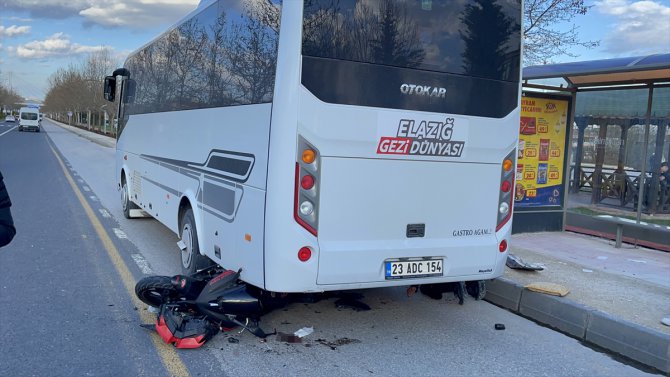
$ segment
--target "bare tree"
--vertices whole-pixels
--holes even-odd
[[[10,88],[8,88],[0,84],[0,108],[11,110],[16,104],[21,102],[23,99],[19,94]]]
[[[578,56],[570,50],[575,47],[595,48],[599,45],[600,41],[584,41],[579,38],[578,27],[574,24],[567,30],[560,29],[559,25],[569,23],[576,17],[587,13],[592,6],[586,6],[584,0],[524,0],[524,25],[523,29],[524,47],[524,65],[547,64],[556,56],[565,55],[572,57]]]
[[[114,58],[109,50],[104,49],[90,54],[78,65],[72,64],[53,73],[49,79],[49,88],[44,102],[43,111],[54,114],[57,119],[64,120],[70,120],[64,115],[71,111],[73,115],[72,123],[77,123],[86,118],[88,124],[102,124],[106,113],[109,119],[113,118],[115,107],[108,104],[102,97],[102,83],[105,75],[112,71],[115,66]]]

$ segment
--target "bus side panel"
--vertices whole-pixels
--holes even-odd
[[[243,279],[262,286],[262,249],[265,190],[267,169],[268,137],[272,104],[252,105],[137,115],[131,115],[117,145],[119,162],[126,156],[132,198],[137,193],[137,202],[142,208],[178,234],[178,213],[180,200],[187,196],[194,212],[201,252],[226,268],[243,269]],[[244,244],[244,254],[239,250],[237,240],[244,240],[247,233],[257,241],[252,246]],[[255,251],[249,252],[251,246]]]

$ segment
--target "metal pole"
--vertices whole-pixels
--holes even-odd
[[[644,195],[646,175],[647,163],[648,158],[647,157],[649,140],[650,126],[650,121],[652,104],[653,92],[653,84],[649,84],[649,89],[647,109],[645,119],[646,124],[645,129],[644,146],[643,148],[644,152],[644,156],[642,166],[642,170],[640,176],[639,183],[638,198],[638,204],[636,216],[636,222],[640,224],[642,206],[644,199]]]
[[[567,115],[566,134],[568,142],[565,161],[563,168],[563,179],[565,179],[564,186],[562,220],[562,231],[565,231],[565,227],[567,222],[567,212],[570,193],[570,180],[569,171],[571,164],[572,153],[574,152],[572,145],[573,135],[574,131],[573,128],[575,124],[575,108],[577,92],[572,90],[570,97],[570,100],[568,108],[569,112]],[[579,185],[579,179],[575,179],[576,184]],[[574,168],[577,172],[577,167]]]

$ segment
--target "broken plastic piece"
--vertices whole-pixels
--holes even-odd
[[[277,332],[277,340],[282,342],[293,343],[301,343],[301,338],[298,336],[292,334],[288,334],[280,332]]]
[[[521,258],[510,253],[507,258],[506,262],[506,266],[513,269],[517,269],[531,271],[540,271],[544,269],[544,267],[537,264],[533,264],[527,263],[521,259]]]
[[[495,330],[505,330],[505,325],[503,324],[498,323],[494,325]]]
[[[313,333],[314,331],[313,327],[305,327],[301,329],[296,331],[294,334],[294,335],[300,337],[298,338],[302,338]]]
[[[558,284],[545,282],[538,282],[536,283],[532,283],[525,286],[526,289],[536,292],[548,294],[562,297],[568,294],[570,290],[566,287]]]

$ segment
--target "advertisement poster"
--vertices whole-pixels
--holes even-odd
[[[559,99],[537,98],[528,95],[522,97],[518,154],[516,172],[515,199],[515,208],[527,208],[543,206],[560,206],[563,196],[563,171],[568,113],[568,101]]]

